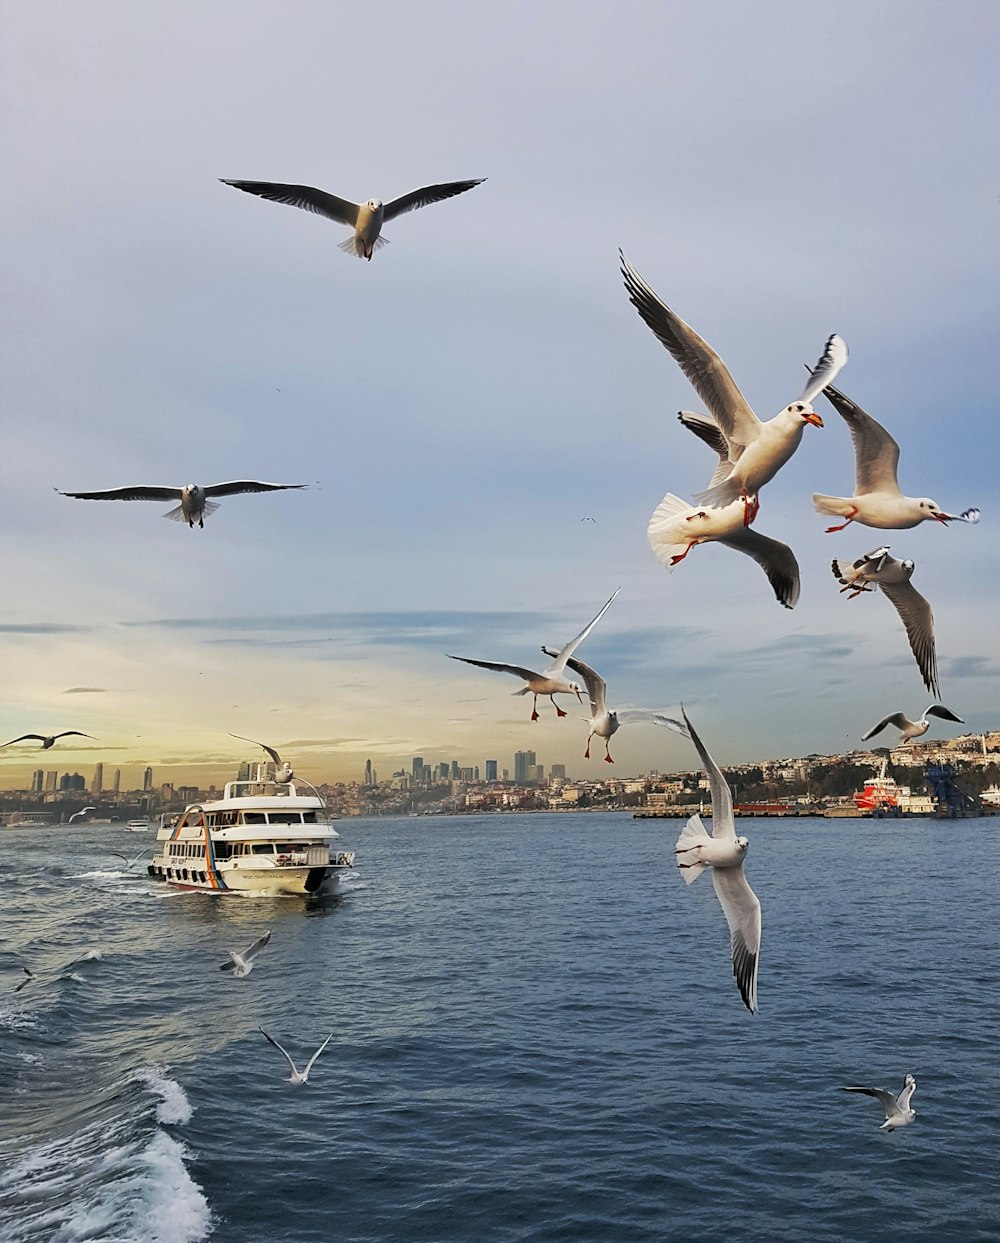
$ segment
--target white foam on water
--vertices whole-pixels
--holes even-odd
[[[98,961],[103,959],[104,955],[102,951],[98,949],[92,949],[87,951],[74,960],[74,963],[79,963],[91,961]]]
[[[140,1070],[137,1077],[149,1087],[160,1099],[156,1115],[159,1122],[169,1125],[180,1125],[189,1122],[194,1110],[181,1085],[167,1076],[162,1067],[154,1065]]]

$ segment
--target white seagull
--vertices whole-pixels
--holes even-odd
[[[629,297],[637,311],[672,356],[705,404],[727,443],[728,475],[694,497],[699,504],[726,505],[740,497],[744,502],[746,526],[755,516],[759,491],[789,459],[799,445],[806,423],[822,428],[823,422],[810,403],[847,363],[848,353],[845,341],[835,334],[830,337],[806,388],[799,397],[768,422],[762,422],[754,413],[732,378],[722,359],[694,330],[662,302],[620,253],[621,270]]]
[[[604,739],[606,744],[605,762],[614,763],[609,751],[610,737],[614,735],[622,724],[633,722],[648,722],[669,728],[687,737],[687,731],[680,722],[656,712],[639,709],[614,712],[608,710],[606,700],[606,684],[603,678],[591,667],[575,657],[569,657],[566,665],[583,678],[587,690],[591,708],[588,737],[584,758],[590,758],[590,740],[594,735]],[[551,657],[558,657],[558,652],[543,646],[541,650]]]
[[[252,743],[260,747],[267,753],[279,770],[276,774],[275,781],[279,784],[289,783],[295,774],[290,763],[283,761],[276,750],[264,744],[242,736],[234,735],[230,733],[231,737]]]
[[[45,736],[32,733],[23,735],[6,743],[0,745],[5,746],[13,745],[15,743],[27,740],[39,740],[42,744],[42,749],[50,749],[59,738],[67,736],[79,736],[95,740],[92,736],[86,734],[75,730],[70,730],[50,736]]]
[[[554,694],[574,694],[583,703],[580,683],[567,679],[565,672],[568,659],[579,645],[590,633],[620,592],[620,587],[613,594],[598,613],[581,632],[560,650],[550,666],[541,673],[516,665],[478,660],[448,655],[453,659],[495,671],[508,673],[525,681],[528,685],[512,694],[518,696],[532,693],[534,697],[531,721],[538,721],[537,698],[540,694],[549,696],[558,717],[566,717],[566,713],[557,706]]]
[[[225,184],[272,201],[297,207],[328,218],[353,229],[352,236],[337,245],[342,251],[370,261],[374,250],[388,243],[388,239],[380,236],[382,223],[412,210],[458,195],[482,183],[486,178],[425,186],[384,204],[377,197],[359,205],[310,186],[243,180],[219,179]]]
[[[651,517],[647,529],[647,538],[654,553],[670,572],[697,544],[713,541],[746,554],[756,561],[764,571],[780,604],[790,609],[795,606],[800,594],[800,573],[796,558],[788,545],[752,530],[746,523],[745,505],[739,499],[723,507],[698,507],[668,492]],[[683,412],[678,417],[717,453],[719,461],[709,487],[715,486],[729,472],[728,449],[725,438],[717,424],[706,416]],[[753,507],[751,521],[757,512]]]
[[[331,1033],[319,1047],[306,1064],[302,1072],[299,1072],[290,1056],[283,1046],[267,1033],[261,1026],[257,1028],[268,1042],[282,1053],[289,1065],[291,1072],[288,1082],[298,1085],[306,1083],[312,1066],[331,1040],[334,1033]]]
[[[179,487],[136,485],[100,491],[80,492],[60,492],[60,494],[74,499],[95,500],[141,500],[164,501],[179,500],[180,504],[161,516],[175,521],[186,522],[193,529],[196,520],[199,527],[204,528],[204,518],[220,507],[209,498],[246,493],[253,493],[306,488],[307,484],[279,484],[250,480],[241,480],[220,483],[202,487],[194,483]]]
[[[123,860],[129,870],[133,867],[135,863],[146,855],[148,849],[144,849],[131,859],[117,851],[111,851],[114,856]],[[225,966],[221,969],[227,969]]]
[[[87,806],[74,813],[68,818],[67,823],[72,823],[79,818],[83,817],[88,813],[96,810],[96,807],[92,806]]]
[[[900,561],[889,556],[889,546],[883,546],[850,563],[834,559],[831,564],[834,575],[842,585],[841,592],[849,592],[849,600],[878,586],[895,607],[905,627],[910,646],[927,690],[932,694],[939,695],[938,677],[932,613],[929,603],[910,583],[916,564],[911,560]]]
[[[697,813],[688,820],[676,843],[675,851],[684,882],[690,885],[707,866],[711,866],[714,888],[730,928],[733,971],[744,1004],[752,1013],[757,1011],[757,981],[761,936],[761,904],[745,878],[743,865],[748,845],[747,837],[736,835],[731,792],[722,773],[702,743],[682,708],[684,722],[709,778],[712,807],[713,832],[709,835]]]
[[[927,717],[931,715],[958,723],[964,723],[963,719],[958,717],[942,704],[933,703],[925,709],[922,717],[917,721],[912,721],[899,711],[887,716],[860,737],[862,741],[870,739],[891,724],[900,730],[898,745],[906,745],[914,739],[920,737],[928,731],[930,724]]]
[[[879,529],[910,529],[925,520],[935,520],[943,524],[953,521],[976,523],[981,517],[979,509],[971,508],[958,515],[947,514],[933,499],[908,497],[902,494],[897,481],[899,446],[885,428],[828,382],[822,391],[848,425],[855,451],[855,495],[847,498],[813,493],[812,499],[816,512],[823,515],[844,517],[845,522],[826,528],[827,532],[840,531],[853,522]]]
[[[910,1107],[910,1100],[917,1086],[916,1081],[912,1075],[908,1074],[904,1078],[902,1090],[895,1096],[887,1090],[865,1087],[843,1087],[841,1090],[869,1095],[879,1100],[885,1113],[885,1120],[879,1129],[891,1132],[898,1127],[904,1126],[912,1122],[916,1115],[915,1111]]]
[[[229,961],[220,965],[220,970],[226,972],[232,972],[234,977],[242,978],[250,974],[253,969],[255,958],[271,939],[271,932],[269,931],[241,953],[231,951],[229,955]]]

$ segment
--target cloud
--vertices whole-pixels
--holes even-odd
[[[97,687],[89,687],[82,686],[78,687],[72,687],[68,688],[61,693],[65,694],[89,694],[106,693],[107,688]]]
[[[25,623],[16,623],[0,624],[0,633],[9,634],[35,634],[39,635],[52,634],[87,633],[93,631],[96,627],[89,625],[82,625],[38,622],[34,623],[27,622]]]
[[[962,657],[952,658],[942,663],[943,671],[948,678],[977,678],[991,676],[996,676],[1000,669],[995,661],[985,656],[968,655]]]

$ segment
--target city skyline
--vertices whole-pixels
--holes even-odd
[[[336,10],[245,2],[235,22],[229,6],[109,6],[98,24],[84,5],[11,6],[1,53],[9,122],[2,134],[10,267],[3,313],[5,407],[16,426],[3,459],[0,630],[2,739],[79,728],[99,740],[71,750],[63,738],[45,763],[155,769],[189,785],[238,761],[228,731],[276,745],[309,778],[356,779],[368,758],[383,773],[418,755],[535,753],[583,773],[587,706],[564,697],[565,721],[543,699],[538,723],[510,677],[448,660],[449,654],[528,666],[575,635],[618,586],[622,592],[578,653],[607,680],[609,706],[677,714],[682,702],[718,762],[844,749],[889,710],[918,711],[928,701],[897,615],[879,592],[848,601],[829,568],[888,542],[933,607],[943,701],[972,731],[992,728],[1000,703],[1000,652],[985,619],[999,607],[1000,431],[991,409],[1000,264],[997,197],[1000,9],[987,3],[886,5],[636,5],[623,41],[619,9],[555,2],[532,13],[532,37],[488,11],[398,7],[372,46],[350,46]],[[800,603],[785,611],[750,558],[706,544],[668,574],[647,546],[646,523],[666,491],[688,497],[708,483],[713,457],[675,418],[701,405],[682,372],[630,306],[617,265],[619,247],[650,286],[717,349],[762,419],[791,401],[831,332],[847,340],[851,358],[836,383],[899,439],[901,484],[955,512],[978,505],[981,524],[828,533],[809,496],[849,491],[855,467],[848,428],[823,398],[795,456],[763,490],[756,530],[792,545],[803,572]],[[358,198],[456,178],[487,178],[475,191],[387,225],[390,244],[368,265],[342,255],[329,221],[232,193],[222,176],[328,185]],[[200,532],[163,520],[154,504],[72,501],[59,491],[239,478],[307,483],[305,490],[229,499]],[[679,770],[694,754],[686,740],[647,724],[627,724],[614,736],[615,771]],[[0,784],[30,779],[35,757],[0,749]],[[367,98],[365,135],[346,128],[331,145],[330,118],[348,116]],[[299,90],[261,92],[277,58]]]

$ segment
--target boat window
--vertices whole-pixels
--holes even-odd
[[[274,854],[274,848],[272,843],[252,843],[252,853],[257,854]]]
[[[317,822],[316,811],[307,811],[302,814],[303,822],[312,824]]]
[[[243,812],[243,824],[263,824],[267,822],[264,813],[254,812]]]
[[[219,817],[219,824],[223,826],[231,826],[237,823],[237,813],[234,811],[223,811]]]
[[[300,824],[302,821],[301,812],[273,812],[269,813],[269,824]]]

